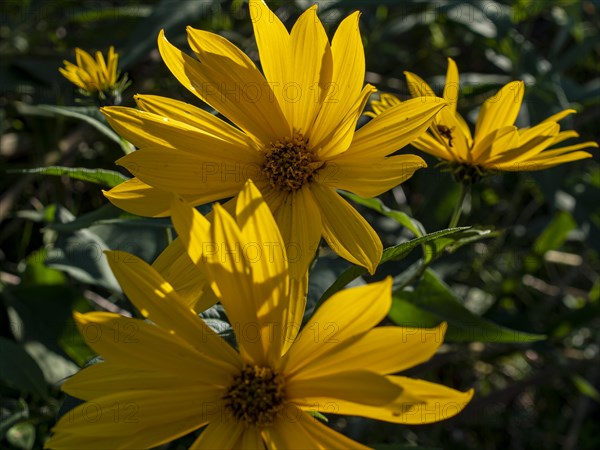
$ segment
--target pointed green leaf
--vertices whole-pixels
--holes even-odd
[[[428,268],[414,291],[405,290],[394,293],[392,307],[389,314],[390,319],[397,325],[415,327],[430,327],[444,321],[448,323],[447,340],[456,341],[502,342],[507,343],[529,342],[543,340],[545,336],[511,329],[498,325],[471,312],[464,306],[451,290],[432,270]]]
[[[381,260],[379,264],[380,265],[388,261],[397,261],[407,257],[412,250],[420,245],[461,231],[468,230],[469,227],[457,227],[438,231],[413,239],[392,247],[386,248],[383,252]],[[319,306],[324,301],[329,297],[355,279],[367,273],[366,269],[360,266],[353,265],[344,272],[338,278],[325,292],[321,298],[316,304],[315,308]]]
[[[123,139],[108,126],[104,117],[96,107],[73,107],[49,105],[30,105],[17,101],[16,106],[18,112],[24,115],[37,115],[51,117],[55,117],[59,116],[71,118],[83,121],[95,128],[105,136],[119,145],[125,154],[127,154],[134,150],[134,146]]]
[[[55,166],[51,166],[49,167],[42,167],[26,169],[12,169],[7,172],[12,173],[39,174],[58,176],[66,175],[70,178],[80,180],[87,181],[105,186],[111,188],[127,180],[129,178],[118,172],[105,169],[99,169],[79,168]]]
[[[25,349],[15,342],[0,336],[0,359],[3,361],[0,365],[0,381],[19,390],[36,395],[42,398],[47,398],[48,387],[42,371],[33,358],[29,355]]]
[[[539,255],[542,255],[548,251],[559,248],[566,241],[568,233],[577,227],[577,225],[571,214],[565,211],[560,211],[555,216],[542,233],[536,240],[534,244],[534,252]]]
[[[594,400],[600,404],[600,392],[588,381],[584,378],[578,375],[574,375],[571,379],[578,391],[582,394]]]
[[[426,234],[426,232],[422,224],[409,216],[406,213],[388,208],[379,198],[364,198],[352,193],[340,191],[342,195],[356,203],[374,210],[385,216],[392,218],[412,232],[416,237],[420,237]]]

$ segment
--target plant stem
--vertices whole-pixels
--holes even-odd
[[[451,219],[449,223],[448,228],[452,228],[456,227],[459,221],[462,212],[464,201],[469,191],[469,186],[464,183],[460,183],[459,188],[459,197],[458,201],[455,206]]]

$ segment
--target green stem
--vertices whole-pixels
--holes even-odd
[[[457,226],[462,212],[464,201],[469,191],[469,187],[464,183],[460,183],[459,188],[459,198],[454,208],[452,216],[448,226],[448,228],[453,228]]]

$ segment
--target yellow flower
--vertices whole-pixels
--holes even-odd
[[[108,52],[107,63],[100,51],[96,52],[96,60],[90,54],[79,48],[75,48],[77,65],[68,61],[64,61],[65,67],[58,70],[70,81],[81,89],[89,93],[105,92],[109,91],[117,84],[118,78],[117,66],[118,64],[118,54],[114,53],[114,48],[111,46]]]
[[[522,103],[525,84],[521,81],[510,82],[498,91],[496,95],[488,99],[481,107],[473,136],[466,122],[456,109],[459,90],[459,74],[455,62],[449,58],[445,86],[443,96],[449,106],[441,111],[434,119],[428,133],[424,133],[412,143],[417,148],[442,160],[449,161],[452,169],[459,179],[466,181],[476,180],[486,171],[494,170],[507,171],[529,171],[546,169],[563,163],[590,157],[590,153],[579,150],[583,148],[598,147],[597,143],[590,141],[572,145],[557,147],[557,145],[570,138],[578,137],[578,133],[572,130],[561,131],[558,121],[575,112],[571,109],[564,110],[549,117],[533,127],[519,129],[514,124]],[[435,96],[434,92],[426,82],[415,74],[405,72],[409,89],[413,97],[426,96]],[[391,107],[402,102],[391,94],[384,94],[379,102],[373,102],[373,112],[369,115],[376,116]]]
[[[212,225],[180,197],[173,204],[173,221],[191,257],[208,276],[212,287],[225,308],[236,337],[237,350],[216,334],[180,299],[177,293],[158,273],[140,259],[122,252],[108,252],[110,264],[125,292],[147,321],[100,312],[75,315],[79,327],[88,344],[104,358],[104,362],[85,368],[62,385],[65,392],[87,401],[62,417],[45,447],[54,449],[121,448],[150,449],[206,426],[191,448],[224,449],[365,448],[360,444],[330,429],[315,417],[315,412],[362,416],[396,423],[415,424],[435,422],[458,414],[473,396],[471,391],[464,393],[433,383],[393,374],[430,359],[442,342],[445,325],[432,329],[375,327],[386,315],[391,304],[391,280],[341,291],[327,300],[299,332],[300,317],[289,318],[288,269],[283,241],[272,214],[254,184],[248,182],[236,201],[234,218],[217,204]]]
[[[194,205],[234,196],[239,192],[247,179],[253,179],[273,211],[289,251],[295,278],[302,276],[313,257],[322,236],[341,257],[374,271],[381,258],[382,246],[379,238],[368,223],[335,190],[342,189],[367,197],[376,196],[404,181],[425,164],[420,157],[413,155],[388,156],[424,132],[432,117],[446,104],[440,99],[415,99],[387,112],[355,132],[356,124],[374,87],[364,86],[365,58],[358,24],[359,12],[349,15],[339,26],[331,44],[313,6],[302,14],[290,33],[261,0],[251,0],[249,7],[264,76],[244,53],[222,36],[188,27],[188,41],[198,60],[173,47],[161,31],[158,41],[159,50],[165,63],[181,84],[232,122],[234,126],[192,105],[163,97],[138,95],[136,99],[139,110],[130,108],[104,108],[103,112],[114,129],[140,149],[117,161],[136,177],[105,193],[111,202],[123,209],[144,216],[169,216],[170,192],[176,192]]]

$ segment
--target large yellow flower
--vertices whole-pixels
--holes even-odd
[[[117,84],[118,76],[117,68],[118,64],[118,54],[116,54],[112,45],[108,51],[107,62],[100,51],[96,52],[96,56],[95,60],[90,54],[80,48],[76,48],[76,64],[64,60],[65,68],[59,68],[60,73],[70,81],[81,89],[90,93],[108,91]]]
[[[374,87],[368,85],[363,88],[365,63],[357,12],[343,20],[330,44],[314,6],[303,13],[290,32],[262,1],[251,0],[249,6],[264,76],[247,56],[222,36],[188,27],[188,42],[198,60],[173,47],[161,31],[158,41],[159,50],[165,63],[181,84],[232,122],[234,126],[192,105],[167,98],[144,95],[135,96],[139,110],[130,108],[104,108],[103,112],[115,130],[138,147],[137,151],[119,160],[135,177],[105,193],[112,203],[126,210],[144,216],[169,216],[170,192],[175,192],[195,205],[235,196],[247,179],[253,179],[273,211],[289,251],[294,276],[298,278],[305,272],[322,236],[339,255],[374,272],[382,254],[382,245],[376,233],[354,208],[337,194],[336,189],[343,189],[368,197],[376,196],[409,178],[415,170],[426,165],[421,158],[414,155],[388,156],[424,132],[433,117],[445,104],[442,99],[415,99],[387,112],[355,132],[357,121]]]
[[[522,103],[525,84],[521,81],[510,82],[498,91],[496,95],[488,99],[481,107],[473,136],[466,122],[456,110],[459,91],[459,74],[455,62],[449,58],[445,86],[443,96],[450,106],[439,113],[434,119],[431,128],[412,143],[417,148],[442,160],[449,161],[455,174],[462,180],[471,180],[479,178],[487,170],[514,171],[530,171],[546,169],[563,163],[591,157],[590,153],[579,150],[583,148],[598,147],[597,143],[591,141],[560,147],[556,146],[569,138],[578,137],[578,133],[572,130],[561,131],[558,121],[575,112],[572,108],[565,110],[551,116],[533,127],[519,129],[514,124]],[[436,96],[430,86],[422,79],[413,73],[405,72],[409,89],[413,97],[426,96]],[[372,102],[373,112],[369,115],[376,116],[402,103],[391,94],[384,94],[380,101]]]
[[[88,344],[106,360],[84,369],[66,382],[62,388],[71,395],[87,401],[62,417],[45,447],[54,449],[151,448],[205,426],[192,449],[258,449],[361,448],[365,447],[328,428],[310,412],[364,416],[396,423],[417,424],[439,421],[457,414],[469,401],[473,392],[462,393],[433,383],[390,374],[402,371],[430,358],[442,342],[445,326],[429,329],[390,327],[372,328],[384,318],[391,304],[391,280],[341,291],[326,301],[299,333],[297,317],[289,321],[288,277],[284,243],[268,206],[252,183],[248,183],[237,200],[235,218],[217,204],[212,225],[181,198],[174,203],[173,220],[192,258],[204,270],[227,313],[236,335],[237,350],[216,334],[180,299],[177,293],[151,266],[124,252],[109,252],[108,261],[127,295],[148,322],[100,312],[75,315],[79,327]]]

